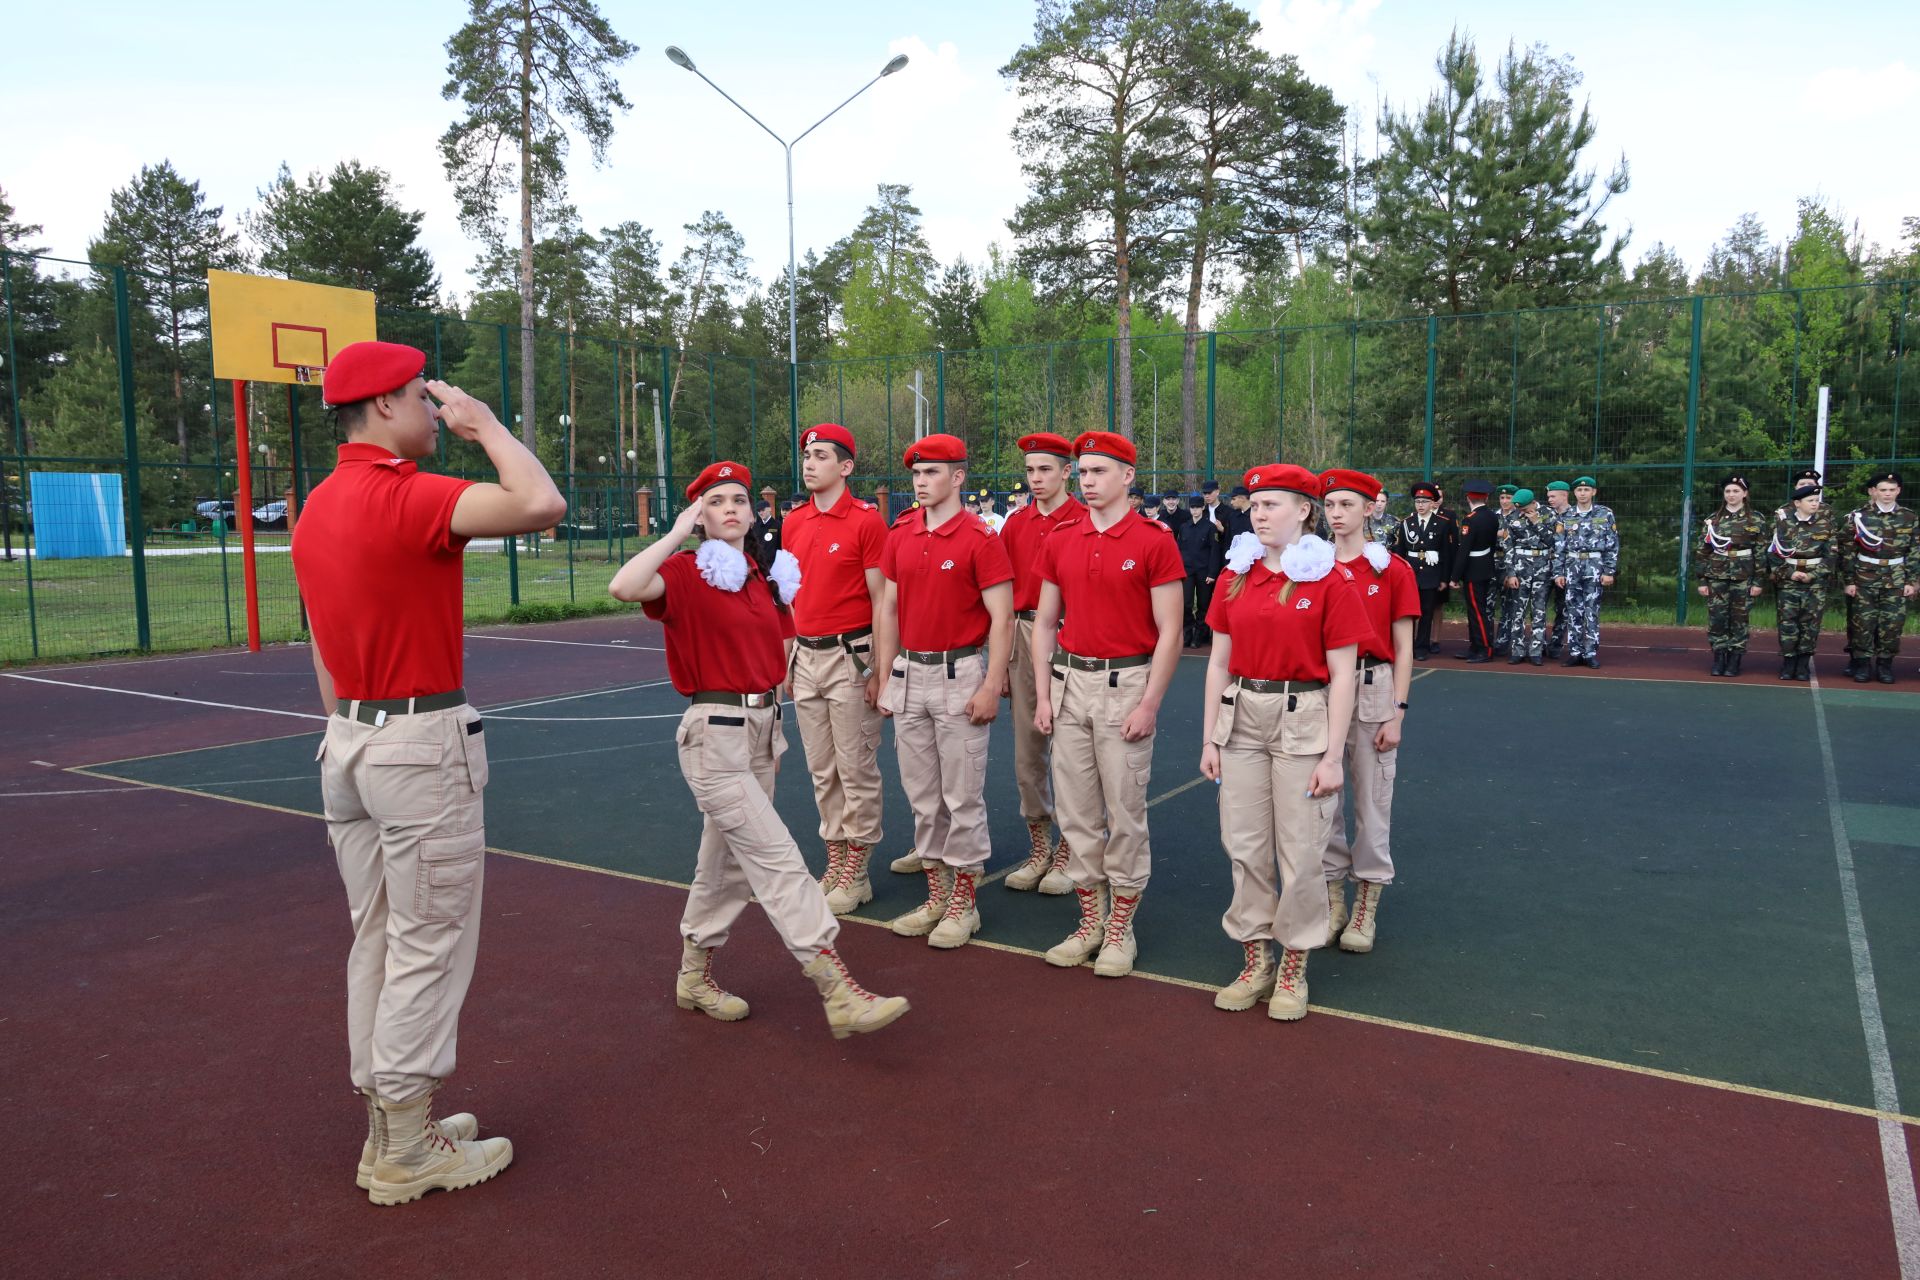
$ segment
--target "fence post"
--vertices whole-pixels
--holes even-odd
[[[667,388],[671,385],[668,381],[671,359],[670,348],[664,345],[659,348],[661,386],[660,411],[663,463],[666,472],[659,480],[661,491],[655,495],[660,520],[664,525],[670,508],[669,492],[675,465],[675,456],[672,429],[672,400]],[[797,388],[797,366],[791,365],[790,389]],[[797,433],[795,434],[795,468],[798,475]]]
[[[500,386],[502,401],[502,422],[512,415],[512,401],[509,362],[509,345],[506,324],[497,325],[498,335]],[[503,540],[508,561],[510,606],[516,606],[520,603],[517,561],[517,535],[508,535]]]
[[[1001,379],[1000,368],[1000,350],[997,346],[992,348],[993,398],[993,452],[994,466],[999,468],[1001,461],[1001,427],[1000,394]],[[1024,481],[1024,466],[1021,470],[1022,484]]]
[[[797,486],[801,474],[799,417],[798,364],[789,360],[789,374],[790,467]],[[664,347],[663,349],[663,379],[665,367]],[[664,493],[660,497],[664,509]]]
[[[1348,324],[1349,338],[1349,384],[1348,435],[1346,455],[1346,467],[1352,468],[1354,463],[1355,429],[1357,417],[1357,322],[1350,320]]]
[[[565,439],[567,471],[567,564],[570,602],[575,601],[575,544],[578,527],[575,463],[577,448],[576,424],[572,412],[574,407],[570,378],[570,352],[573,336],[571,329],[560,343],[560,397],[564,410],[561,416]]]
[[[442,340],[441,317],[437,312],[433,314],[433,375],[435,379],[443,380],[445,376],[442,355]],[[436,432],[436,445],[439,465],[444,472],[445,466],[446,438],[449,433],[443,430]]]
[[[1427,317],[1423,468],[1423,478],[1431,480],[1433,473],[1434,461],[1434,421],[1437,357],[1437,315]]]
[[[10,420],[15,453],[24,457],[26,448],[18,385],[19,368],[16,351],[12,283],[13,255],[0,247],[0,298],[3,298],[6,315],[6,365],[10,394]]]
[[[33,525],[25,514],[29,492],[23,419],[20,407],[18,382],[19,370],[15,345],[11,281],[13,256],[0,247],[0,289],[3,293],[6,316],[6,368],[8,376],[13,446],[20,463],[20,509],[22,513],[24,575],[32,657],[39,658],[36,603],[31,548],[28,541]],[[0,503],[0,520],[11,521],[11,513],[5,503]],[[0,468],[0,492],[6,483],[4,470]]]
[[[1598,311],[1599,320],[1596,353],[1596,371],[1593,420],[1592,464],[1597,466],[1599,460],[1606,346],[1608,308],[1603,304]]]
[[[1276,386],[1276,458],[1285,458],[1284,431],[1285,393],[1285,329],[1277,332],[1277,346],[1275,364]]]
[[[1802,337],[1805,323],[1804,310],[1804,294],[1797,288],[1794,292],[1795,307],[1793,359],[1787,420],[1787,442],[1789,459],[1794,454],[1800,379]]]
[[[1510,359],[1510,402],[1508,468],[1511,472],[1516,466],[1518,387],[1518,311],[1511,312]]]
[[[1692,500],[1698,424],[1704,296],[1696,295],[1691,300],[1689,375],[1686,416],[1686,431],[1677,576],[1675,619],[1678,626],[1687,623],[1688,598],[1689,538],[1692,525]]]
[[[936,386],[935,409],[935,419],[937,430],[942,433],[946,433],[945,412],[944,378],[945,350],[941,348],[936,350],[935,357]]]
[[[1209,331],[1207,337],[1206,409],[1205,413],[1206,429],[1206,473],[1209,478],[1215,475],[1216,452],[1216,389],[1217,357],[1217,331]]]
[[[1895,347],[1895,375],[1889,460],[1897,459],[1900,455],[1899,447],[1903,373],[1907,361],[1906,338],[1906,318],[1910,303],[1910,281],[1903,281],[1901,285],[1899,314]]]
[[[125,266],[114,266],[114,277],[119,393],[126,454],[124,464],[128,479],[128,530],[133,563],[133,579],[138,649],[145,651],[151,648],[151,633],[145,559],[145,534],[141,495],[140,457],[137,436],[129,293]],[[248,512],[241,517],[251,518]]]
[[[1115,376],[1116,354],[1116,338],[1109,338],[1107,345],[1107,365],[1106,378],[1107,400],[1107,431],[1114,432],[1116,419],[1116,395]]]

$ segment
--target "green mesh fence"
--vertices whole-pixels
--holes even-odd
[[[1818,388],[1829,386],[1828,500],[1856,506],[1869,466],[1916,466],[1912,348],[1920,331],[1915,281],[1245,331],[1145,334],[1124,347],[1110,339],[809,362],[689,350],[553,328],[536,332],[535,448],[570,499],[567,520],[539,536],[479,541],[466,556],[468,618],[491,621],[598,604],[617,565],[674,517],[686,480],[720,456],[743,461],[779,501],[794,490],[798,429],[820,420],[846,424],[860,444],[855,487],[899,511],[911,497],[899,458],[915,435],[944,430],[968,442],[972,488],[1001,497],[1021,481],[1021,434],[1132,428],[1143,489],[1188,492],[1271,459],[1372,470],[1398,495],[1423,476],[1454,490],[1470,475],[1531,486],[1591,473],[1620,519],[1626,554],[1611,602],[1688,621],[1688,541],[1729,469],[1749,474],[1763,509],[1778,505],[1792,471],[1812,461]],[[291,640],[305,629],[286,546],[301,503],[332,466],[337,439],[316,387],[254,386],[249,401],[254,486],[248,502],[237,494],[231,385],[213,380],[203,315],[184,317],[179,339],[155,311],[153,282],[113,266],[1,254],[5,346],[0,348],[0,541],[0,662],[229,644],[246,640],[238,522],[254,523],[262,638]],[[383,311],[380,334],[427,350],[431,371],[493,404],[517,429],[522,383],[520,329],[506,321]],[[53,531],[110,525],[121,531],[111,554],[70,555],[48,542]],[[482,479],[491,473],[480,449],[446,435],[431,468]],[[81,484],[40,481],[44,506],[34,509],[35,475],[99,477]]]

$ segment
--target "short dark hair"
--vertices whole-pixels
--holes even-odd
[[[364,399],[336,406],[332,410],[337,428],[342,435],[349,436],[363,428],[370,399]]]

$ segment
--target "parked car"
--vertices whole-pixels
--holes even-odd
[[[222,500],[205,499],[196,501],[194,508],[195,513],[199,518],[210,522],[217,518],[224,519],[230,524],[233,516],[234,502],[230,499]]]
[[[255,527],[267,529],[285,529],[287,525],[287,514],[288,504],[284,501],[273,501],[256,508],[252,512]]]

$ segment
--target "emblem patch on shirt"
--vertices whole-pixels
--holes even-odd
[[[839,550],[840,544],[836,542],[829,544],[828,550],[829,554],[835,553]]]
[[[1311,598],[1303,597],[1296,602],[1296,610],[1305,610],[1310,608],[1312,603]]]
[[[955,563],[954,561],[949,559],[943,562],[941,566],[941,570],[950,570],[954,567]]]
[[[1371,596],[1378,594],[1380,587],[1377,582],[1368,586],[1366,595]]]
[[[1136,561],[1132,559],[1128,559],[1123,562],[1121,567],[1123,571],[1132,570],[1136,565]]]

